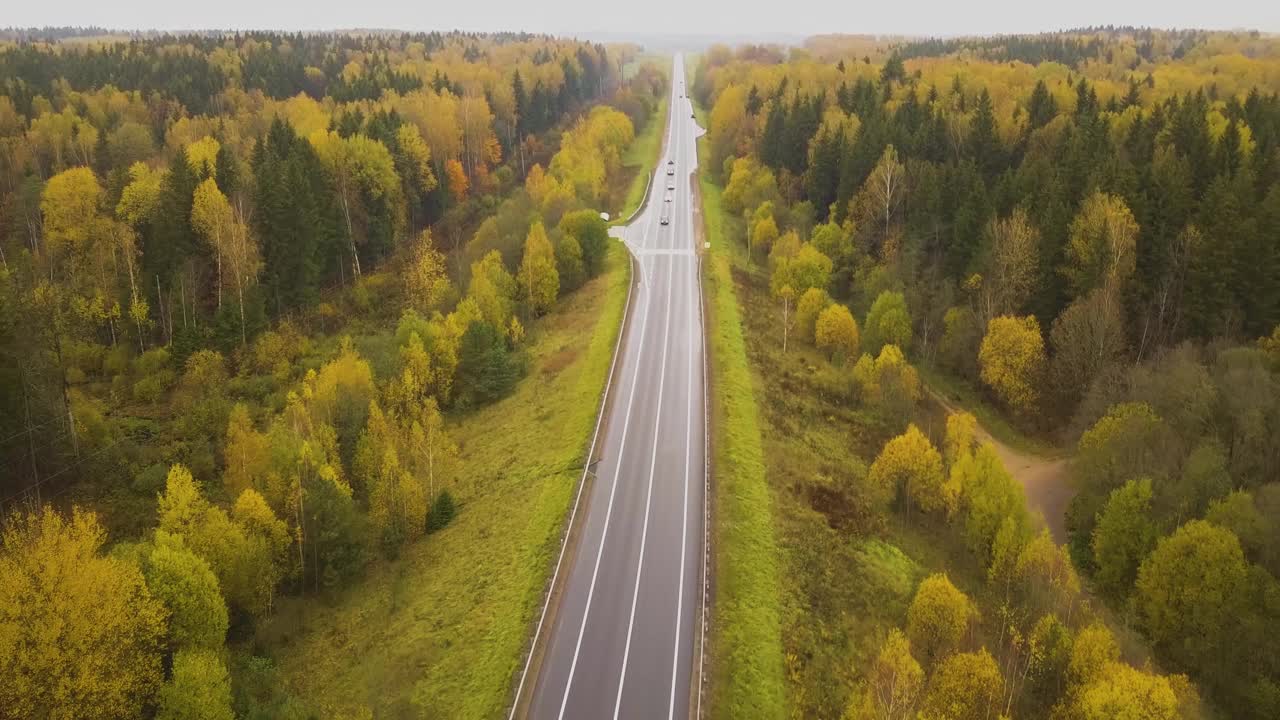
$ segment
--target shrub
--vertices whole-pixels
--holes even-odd
[[[847,307],[839,304],[832,304],[818,315],[815,327],[815,338],[817,347],[830,353],[833,359],[840,360],[854,356],[859,345],[859,328]]]
[[[432,504],[427,516],[426,529],[428,533],[433,533],[447,526],[452,520],[456,513],[455,502],[449,490],[442,490]]]
[[[912,323],[903,293],[884,291],[879,294],[868,312],[864,329],[867,351],[878,354],[883,345],[890,344],[898,346],[904,353],[908,351],[912,336]]]
[[[814,343],[817,320],[821,312],[831,304],[830,298],[825,290],[814,287],[804,292],[797,301],[795,317],[797,334],[803,340]]]

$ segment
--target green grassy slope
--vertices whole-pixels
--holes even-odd
[[[707,303],[712,401],[713,507],[712,536],[715,590],[708,645],[709,716],[719,718],[782,718],[786,713],[782,645],[778,547],[774,535],[773,502],[766,478],[758,414],[732,279],[729,247],[723,229],[720,190],[703,171],[700,181],[707,241],[711,243],[705,280]]]
[[[453,490],[461,507],[452,525],[407,549],[397,561],[376,563],[364,579],[324,604],[313,599],[292,599],[284,604],[255,640],[277,663],[280,682],[322,716],[347,717],[371,710],[377,718],[445,717],[474,718],[496,717],[504,711],[555,557],[609,369],[629,279],[629,263],[622,246],[612,243],[606,272],[568,298],[538,325],[528,344],[533,365],[512,396],[463,419],[454,429],[466,475]]]

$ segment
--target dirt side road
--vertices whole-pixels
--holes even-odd
[[[979,424],[977,430],[979,440],[992,444],[1008,471],[1023,487],[1030,508],[1043,516],[1056,543],[1063,544],[1067,542],[1064,520],[1067,507],[1073,493],[1067,474],[1067,458],[1050,458],[1013,449],[996,439]],[[926,388],[930,398],[949,413],[961,410],[931,388]]]

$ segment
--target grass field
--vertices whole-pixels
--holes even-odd
[[[625,249],[613,242],[606,272],[566,299],[536,327],[529,341],[531,368],[512,396],[462,419],[454,428],[465,476],[453,490],[460,506],[453,524],[406,549],[398,560],[373,564],[366,577],[328,601],[289,599],[253,639],[258,652],[275,660],[277,680],[319,717],[354,717],[370,711],[375,718],[488,718],[503,714],[555,557],[599,404],[621,318],[629,276]]]
[[[713,433],[717,512],[715,524],[716,592],[711,653],[711,717],[840,717],[889,628],[901,625],[917,582],[932,568],[955,567],[957,583],[971,591],[979,574],[955,543],[898,522],[855,533],[849,526],[872,518],[849,518],[831,502],[841,482],[865,469],[891,431],[829,391],[841,372],[812,349],[794,340],[788,354],[781,353],[778,308],[769,293],[765,269],[749,264],[744,247],[734,241],[737,219],[723,215],[719,189],[704,173],[700,185],[712,249],[708,281],[715,422]]]
[[[741,321],[731,275],[730,248],[726,245],[719,188],[703,173],[699,179],[708,240],[711,244],[706,282],[712,398],[713,506],[712,537],[715,591],[708,651],[710,681],[709,716],[720,718],[780,718],[786,715],[781,627],[779,558],[774,536],[773,499],[767,484],[755,394],[746,357]]]
[[[889,628],[902,625],[909,600],[926,569],[951,566],[951,543],[917,534],[908,526],[862,507],[845,505],[841,489],[862,475],[893,430],[858,405],[847,402],[839,389],[848,368],[833,368],[824,357],[794,337],[786,354],[781,351],[780,310],[768,290],[767,274],[760,265],[749,266],[740,246],[728,267],[738,305],[746,367],[754,387],[763,456],[763,480],[772,495],[771,532],[775,539],[781,651],[784,661],[782,684],[789,717],[840,717]]]

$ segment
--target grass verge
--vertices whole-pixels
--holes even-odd
[[[669,101],[664,98],[641,132],[637,135],[623,156],[624,174],[631,176],[623,204],[614,219],[619,222],[623,221],[638,209],[644,198],[646,185],[657,161],[666,127],[666,117]]]
[[[786,713],[781,625],[779,549],[774,536],[773,501],[766,479],[758,412],[747,358],[723,224],[720,190],[703,172],[699,178],[707,242],[711,242],[706,280],[712,396],[713,505],[712,536],[715,589],[708,650],[709,716],[719,718],[782,718]]]
[[[630,277],[626,249],[612,242],[606,271],[567,299],[537,326],[530,343],[531,370],[510,397],[466,417],[454,429],[466,475],[453,490],[460,503],[458,515],[449,527],[406,549],[397,561],[375,563],[363,580],[323,604],[312,599],[289,599],[260,631],[255,643],[276,661],[278,680],[322,717],[358,717],[367,712],[378,718],[483,718],[500,716],[506,707],[545,585],[553,567],[610,364]]]

